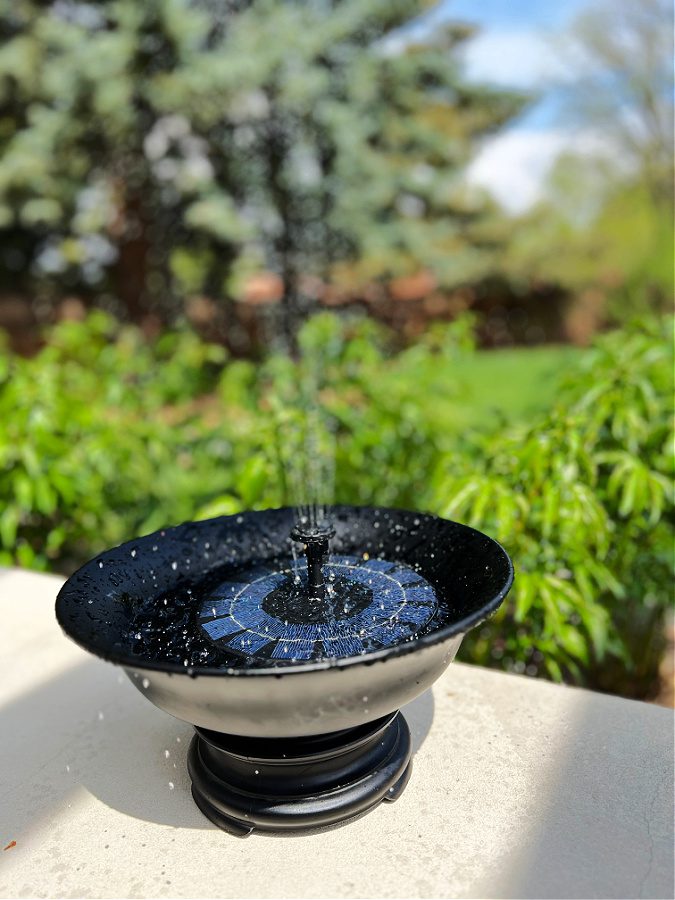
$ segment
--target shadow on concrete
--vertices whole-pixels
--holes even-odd
[[[188,791],[185,757],[192,730],[189,726],[154,709],[128,686],[118,682],[118,671],[94,660],[76,665],[0,709],[0,771],[3,777],[0,792],[0,834],[17,834],[50,816],[80,785],[104,803],[136,818],[177,826],[204,827],[208,824],[195,808]]]
[[[55,814],[81,786],[110,807],[141,820],[178,827],[213,828],[192,802],[185,758],[192,733],[192,727],[156,709],[128,684],[118,670],[97,660],[85,660],[0,708],[0,839],[10,839]],[[430,730],[435,704],[430,689],[404,708],[411,731],[414,753],[420,748]]]
[[[411,702],[405,705],[401,710],[410,728],[412,743],[413,755],[419,751],[429,732],[434,718],[434,701],[433,692],[431,688]]]

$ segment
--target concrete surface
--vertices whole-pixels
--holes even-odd
[[[185,758],[191,728],[152,707],[114,668],[86,655],[61,634],[52,612],[60,579],[6,569],[0,572],[2,682],[0,686],[0,897],[229,897],[234,898],[505,897],[673,897],[673,716],[670,710],[454,664],[433,688],[406,709],[416,746],[412,779],[401,799],[341,828],[307,837],[253,836],[242,841],[216,830],[198,811],[190,797]]]

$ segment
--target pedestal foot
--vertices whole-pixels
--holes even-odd
[[[411,742],[408,726],[399,712],[377,721],[338,733],[291,739],[251,739],[198,729],[190,747],[188,765],[194,799],[201,811],[220,828],[238,836],[245,836],[254,831],[303,832],[338,824],[358,816],[384,801],[395,801],[406,786],[410,773]]]

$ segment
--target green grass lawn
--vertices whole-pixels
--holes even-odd
[[[545,410],[556,401],[560,380],[569,366],[576,364],[584,349],[562,345],[552,346],[483,351],[467,357],[457,364],[458,395],[453,399],[454,415],[458,428],[489,427],[500,421],[510,424]]]

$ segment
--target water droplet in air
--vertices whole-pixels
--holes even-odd
[[[177,570],[178,566],[178,564],[176,561],[172,561],[171,563],[171,567],[174,571]]]
[[[144,689],[148,689],[150,685],[150,681],[147,677],[142,679],[142,685]]]
[[[175,786],[173,782],[169,781],[168,784],[170,790],[174,790],[174,789]]]

